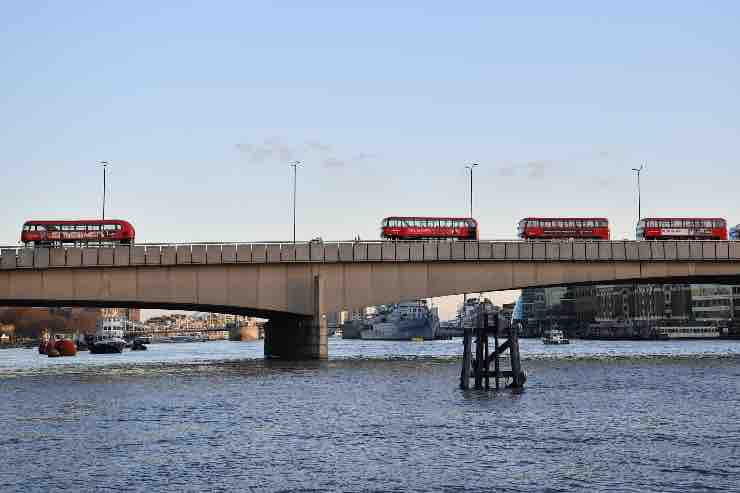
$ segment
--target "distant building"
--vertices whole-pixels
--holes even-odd
[[[44,329],[55,331],[71,331],[81,333],[94,333],[96,320],[100,310],[96,308],[74,308],[56,307],[52,308],[40,307],[0,307],[0,324],[14,324],[16,331],[16,336],[22,338],[38,338]]]
[[[125,318],[132,321],[139,322],[141,321],[141,310],[133,308],[103,308],[99,310],[101,311],[100,316],[108,318],[116,318],[120,317]]]
[[[538,337],[543,331],[556,326],[572,337],[615,338],[651,338],[656,336],[662,326],[682,327],[691,326],[701,327],[712,326],[720,328],[723,335],[740,336],[740,286],[709,284],[628,284],[524,289],[519,302],[523,336]]]

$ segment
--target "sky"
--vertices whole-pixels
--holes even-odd
[[[387,2],[285,1],[261,2],[7,2],[0,17],[0,186],[0,245],[16,245],[24,219],[99,217],[102,192],[101,160],[110,161],[107,215],[129,220],[137,227],[137,242],[242,241],[288,240],[292,237],[291,160],[301,160],[297,183],[297,238],[378,239],[380,219],[388,215],[468,215],[469,179],[464,166],[475,161],[474,210],[483,239],[514,238],[517,219],[532,215],[609,217],[614,238],[633,238],[637,212],[633,168],[644,162],[642,213],[648,215],[720,216],[740,224],[737,195],[739,167],[740,3],[727,1],[571,2]]]

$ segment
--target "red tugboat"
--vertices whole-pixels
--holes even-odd
[[[44,354],[49,357],[70,356],[75,356],[77,353],[77,346],[72,340],[64,336],[57,335],[51,338],[45,338],[41,340],[38,350],[40,354]]]
[[[60,338],[56,340],[54,345],[55,349],[59,352],[60,356],[75,356],[77,353],[77,348],[75,344],[71,339],[67,338]]]

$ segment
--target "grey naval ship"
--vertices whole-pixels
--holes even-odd
[[[418,300],[374,307],[346,322],[342,326],[342,338],[347,339],[380,340],[431,340],[437,338],[439,327],[439,320],[437,307],[429,307],[426,300]]]

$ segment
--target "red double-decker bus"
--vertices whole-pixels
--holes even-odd
[[[610,232],[608,219],[604,218],[554,218],[528,217],[520,220],[518,224],[518,237],[527,240],[576,239],[610,240]]]
[[[111,219],[109,220],[30,220],[24,223],[21,235],[21,241],[27,246],[36,246],[53,247],[71,244],[75,245],[130,244],[134,243],[135,235],[134,227],[128,221]]]
[[[382,220],[381,229],[381,237],[385,239],[402,240],[442,239],[457,240],[478,240],[478,222],[472,218],[438,217],[388,217]]]
[[[642,218],[637,225],[636,236],[638,240],[728,240],[727,221],[722,218]]]

